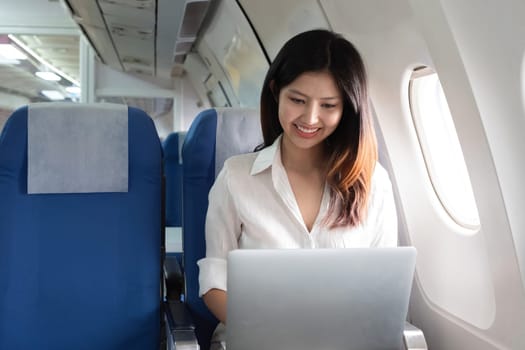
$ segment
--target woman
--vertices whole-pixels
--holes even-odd
[[[222,323],[226,323],[226,260],[229,250],[247,248],[310,248],[381,247],[397,245],[397,221],[391,185],[386,172],[377,162],[377,148],[369,102],[365,69],[361,57],[352,44],[336,33],[324,30],[313,30],[296,35],[284,45],[271,65],[265,79],[261,95],[261,121],[264,143],[258,152],[233,157],[226,161],[223,168],[210,192],[206,226],[207,256],[198,262],[200,269],[200,292],[207,306]],[[222,336],[216,333],[215,339]]]

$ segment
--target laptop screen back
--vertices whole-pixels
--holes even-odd
[[[394,248],[375,248],[272,250],[237,250],[229,253],[228,264],[227,349],[232,350],[298,349],[305,350],[399,349],[402,345],[402,334],[407,313],[417,251],[412,247]]]

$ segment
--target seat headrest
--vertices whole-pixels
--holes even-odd
[[[216,148],[215,157],[215,176],[217,176],[222,168],[225,160],[231,156],[244,153],[253,152],[256,146],[260,145],[263,141],[260,123],[260,118],[257,110],[245,108],[216,108],[217,116]]]
[[[119,192],[128,192],[128,114],[127,106],[112,104],[39,103],[28,105],[28,169],[27,188],[29,194],[56,193]]]

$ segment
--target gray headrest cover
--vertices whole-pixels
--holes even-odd
[[[218,175],[226,159],[234,155],[245,153],[253,152],[256,146],[262,143],[263,139],[260,124],[260,119],[257,110],[242,108],[239,109],[235,108],[217,108],[216,154],[215,159],[215,176]]]
[[[124,192],[128,192],[128,115],[127,106],[111,104],[38,103],[28,105],[28,174],[27,185],[29,194],[49,193]]]

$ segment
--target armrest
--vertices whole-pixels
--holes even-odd
[[[199,347],[195,333],[195,327],[191,317],[191,315],[185,304],[180,302],[167,302],[165,306],[166,312],[168,349],[173,350],[199,350]]]
[[[168,300],[179,301],[181,300],[181,296],[183,292],[184,286],[184,282],[183,273],[177,255],[171,253],[166,255],[164,263],[164,275],[166,286],[166,296]]]
[[[428,348],[423,332],[419,329],[413,325],[408,322],[405,322],[405,326],[403,334],[403,339],[404,345],[406,350],[428,350]]]

